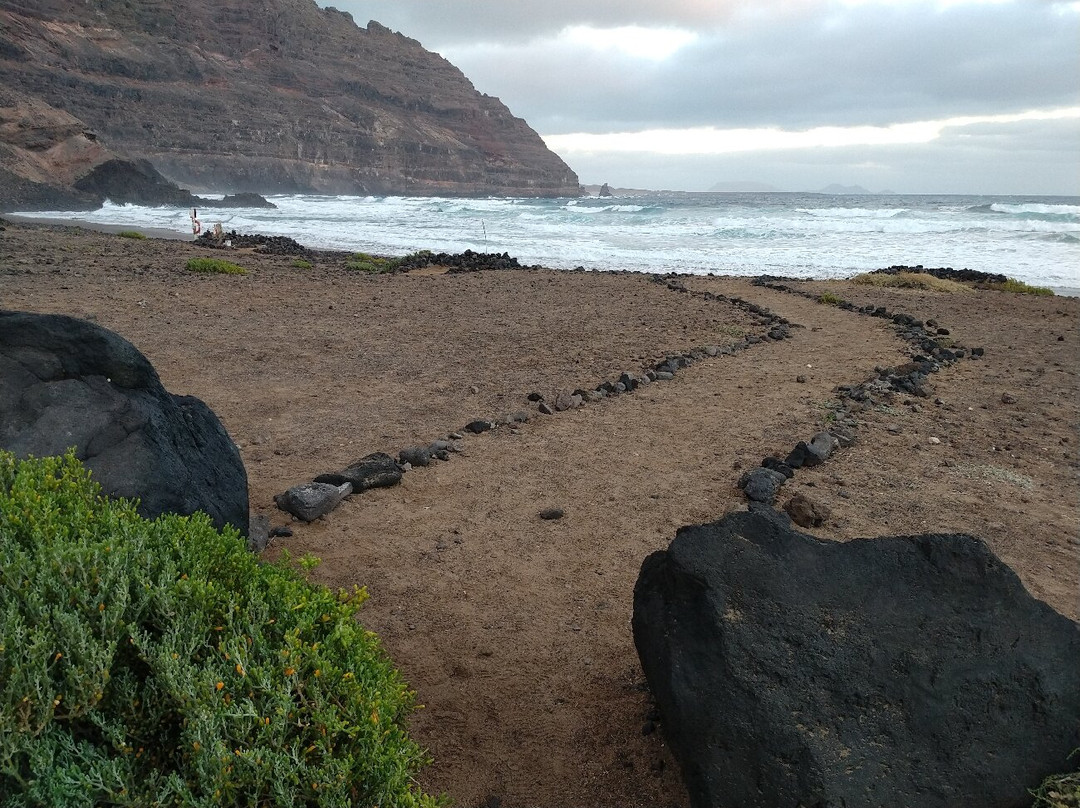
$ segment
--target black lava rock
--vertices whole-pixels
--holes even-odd
[[[790,479],[794,477],[794,469],[790,466],[774,456],[767,456],[762,461],[760,466],[783,474],[785,478]]]
[[[1028,594],[1015,574],[979,540],[965,535],[925,535],[832,542],[802,534],[776,513],[734,513],[717,522],[681,529],[668,549],[646,558],[635,588],[633,630],[638,655],[663,717],[664,734],[681,765],[693,807],[785,808],[812,806],[953,808],[960,805],[1000,808],[1030,805],[1030,791],[1048,774],[1070,770],[1068,755],[1080,745],[1080,627]]]
[[[352,484],[346,482],[340,485],[312,482],[292,487],[283,493],[274,497],[277,507],[303,521],[310,522],[331,512],[347,496],[353,492]]]
[[[354,492],[358,493],[368,489],[395,485],[402,480],[403,470],[393,458],[384,453],[372,453],[351,464],[340,472],[320,475],[313,481],[337,486],[347,482],[351,484]]]
[[[743,475],[739,482],[739,486],[749,500],[770,505],[775,501],[775,497],[787,478],[784,474],[774,470],[759,467],[750,470]]]
[[[400,451],[398,460],[400,464],[408,463],[414,467],[425,467],[429,465],[432,457],[432,453],[428,448],[422,447],[410,447]]]
[[[240,454],[215,414],[198,398],[168,394],[150,362],[128,341],[100,326],[72,317],[0,311],[0,446],[22,457],[62,454],[72,447],[108,495],[140,499],[139,513],[148,519],[170,511],[185,515],[204,510],[219,529],[229,523],[247,536],[249,515],[247,476]]]

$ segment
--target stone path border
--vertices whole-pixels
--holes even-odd
[[[429,466],[433,460],[447,461],[455,453],[463,451],[463,441],[467,434],[479,435],[504,426],[516,431],[533,417],[526,409],[492,418],[472,420],[462,428],[424,446],[405,447],[398,452],[396,459],[384,453],[369,454],[341,471],[322,474],[310,482],[294,486],[274,498],[278,508],[307,523],[329,513],[348,497],[365,489],[396,484],[407,470]],[[634,371],[625,371],[616,379],[603,380],[591,388],[578,388],[546,395],[535,390],[524,397],[543,415],[552,415],[621,395],[629,394],[652,383],[672,380],[679,371],[705,359],[732,355],[760,344],[793,338],[792,329],[803,328],[759,305],[740,298],[690,290],[673,276],[652,276],[652,280],[679,294],[686,294],[731,305],[754,316],[765,332],[760,336],[748,333],[742,340],[723,345],[718,344],[698,346],[676,353],[671,353],[651,367]],[[268,517],[262,516],[251,521],[258,526],[258,534],[252,538],[251,545],[257,551],[264,549],[272,536],[291,536],[291,528],[285,527],[269,528]]]
[[[783,460],[775,456],[764,457],[761,465],[743,474],[737,484],[752,505],[772,507],[780,489],[786,481],[793,478],[797,469],[821,465],[839,448],[847,448],[855,443],[858,424],[855,414],[865,408],[876,404],[876,397],[888,392],[899,392],[921,397],[929,397],[925,384],[929,374],[938,372],[966,357],[977,361],[985,355],[983,347],[970,349],[946,339],[951,332],[933,320],[922,321],[904,312],[890,312],[883,306],[857,306],[841,299],[827,299],[825,295],[815,295],[789,285],[789,279],[762,276],[751,281],[754,286],[799,296],[823,305],[834,305],[842,310],[866,316],[890,320],[901,338],[910,345],[911,361],[898,367],[877,367],[875,376],[854,385],[841,385],[835,388],[842,404],[834,413],[834,425],[813,435],[809,442],[800,441]],[[789,514],[802,527],[820,526],[821,516],[808,499],[796,496],[786,507]]]
[[[753,507],[772,507],[781,488],[802,467],[815,467],[825,462],[839,448],[846,448],[856,443],[857,413],[888,391],[928,397],[925,383],[930,373],[935,373],[964,358],[979,359],[985,354],[982,348],[969,349],[945,338],[951,333],[933,320],[922,321],[904,312],[891,312],[881,306],[859,306],[840,299],[830,299],[790,286],[791,279],[762,276],[751,281],[754,286],[801,297],[864,316],[890,320],[901,338],[910,345],[911,362],[898,367],[877,367],[875,376],[853,385],[839,385],[836,389],[841,404],[829,429],[817,432],[807,441],[799,441],[786,457],[766,456],[760,465],[744,473],[737,484]],[[466,434],[478,435],[504,426],[516,430],[532,419],[527,409],[489,419],[477,419],[425,446],[404,447],[395,458],[383,453],[369,454],[342,471],[322,474],[275,497],[278,507],[302,521],[311,521],[326,514],[351,495],[369,488],[396,484],[407,470],[429,466],[434,460],[448,461],[453,454],[463,451]],[[594,387],[559,391],[550,397],[535,390],[525,397],[541,415],[552,415],[632,392],[649,384],[671,380],[681,370],[705,359],[731,355],[762,343],[793,338],[792,330],[804,328],[762,306],[742,298],[689,289],[681,280],[689,276],[673,273],[650,278],[673,292],[726,303],[755,316],[767,331],[761,336],[751,334],[726,345],[706,345],[667,355],[661,362],[638,372],[625,371],[616,379],[603,380]],[[788,505],[788,511],[803,527],[820,526],[821,517],[812,504],[795,498]],[[252,546],[258,550],[264,549],[271,536],[292,535],[288,527],[278,527],[263,537],[269,519],[259,518],[260,534],[253,537]]]

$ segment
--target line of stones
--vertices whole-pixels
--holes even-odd
[[[528,412],[521,411],[489,420],[473,420],[462,429],[427,445],[403,448],[396,459],[383,452],[369,454],[339,471],[319,475],[311,482],[295,486],[274,497],[277,507],[304,522],[310,522],[331,512],[348,496],[374,488],[397,485],[409,469],[429,466],[433,460],[448,461],[453,453],[462,452],[465,433],[481,434],[505,425],[514,430],[531,419]],[[591,389],[578,388],[571,392],[560,391],[549,402],[542,393],[532,392],[527,397],[540,414],[548,415],[581,407],[586,404],[633,392],[651,383],[672,380],[677,372],[707,358],[732,355],[758,344],[792,338],[791,329],[801,327],[752,302],[733,297],[690,290],[670,276],[654,276],[653,280],[664,284],[674,292],[699,296],[705,300],[725,302],[756,316],[760,324],[769,328],[763,336],[749,335],[726,346],[710,345],[695,347],[685,352],[669,354],[652,367],[637,373],[625,371],[616,380],[605,380]],[[282,526],[269,530],[265,540],[253,542],[256,549],[263,549],[270,536],[291,536],[291,528]]]
[[[783,283],[783,279],[763,275],[752,282],[755,286],[803,297],[822,305],[833,305],[845,311],[891,321],[899,336],[911,346],[911,361],[898,367],[877,367],[873,377],[854,385],[840,385],[835,389],[842,404],[834,411],[834,421],[830,429],[817,432],[809,442],[800,441],[784,460],[774,455],[764,458],[760,466],[744,473],[738,484],[750,502],[772,506],[781,487],[801,468],[821,466],[838,448],[848,448],[856,442],[857,412],[876,405],[879,398],[886,394],[901,393],[924,398],[930,396],[926,384],[930,373],[935,373],[967,357],[973,360],[981,359],[986,352],[982,347],[970,349],[951,341],[948,348],[940,344],[951,332],[933,320],[922,321],[903,312],[889,312],[886,307],[873,305],[859,306],[844,300],[829,300]],[[828,512],[802,495],[796,495],[784,507],[792,517],[802,527],[818,527],[824,520]]]

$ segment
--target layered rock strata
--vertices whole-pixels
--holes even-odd
[[[135,4],[113,0],[47,0],[35,4],[0,0],[0,86],[10,91],[0,104],[10,112],[20,101],[56,111],[71,128],[70,138],[93,167],[93,143],[127,159],[147,159],[170,180],[195,190],[367,194],[578,196],[578,178],[523,120],[514,117],[498,99],[479,93],[458,69],[417,42],[373,22],[360,29],[348,14],[318,7],[313,0],[264,0],[257,9],[242,0],[149,0]],[[26,173],[11,169],[15,159],[0,148],[0,168],[25,179]]]

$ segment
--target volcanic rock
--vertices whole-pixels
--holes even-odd
[[[387,454],[379,452],[370,454],[354,462],[340,472],[320,475],[313,482],[339,486],[347,482],[352,486],[353,492],[357,493],[373,488],[394,486],[402,480],[403,469]]]
[[[680,529],[669,549],[647,557],[635,588],[633,633],[643,668],[662,715],[665,735],[682,768],[692,806],[762,808],[810,806],[954,808],[959,805],[1001,808],[1031,804],[1030,792],[1048,774],[1070,770],[1068,755],[1080,745],[1080,627],[1026,592],[1015,574],[979,540],[965,535],[928,535],[830,542],[799,533],[782,516],[751,512],[731,514],[716,523]]]
[[[168,394],[151,364],[131,343],[103,327],[71,317],[0,311],[0,446],[20,456],[60,455],[72,447],[107,495],[139,499],[138,513],[150,519],[169,511],[185,515],[204,510],[219,529],[229,523],[247,536],[249,519],[247,477],[240,454],[214,413],[198,398]]]
[[[425,467],[430,464],[433,452],[428,447],[409,447],[411,448],[402,449],[399,454],[399,464],[409,463],[412,467]]]
[[[278,508],[291,514],[302,521],[310,522],[332,511],[347,496],[353,492],[352,484],[346,482],[337,486],[326,483],[312,482],[293,487],[273,498]]]
[[[742,489],[747,498],[753,502],[759,502],[769,505],[773,503],[778,492],[788,478],[780,471],[759,467],[746,472],[739,481],[739,488]]]
[[[794,522],[803,528],[821,527],[831,514],[828,507],[808,497],[804,494],[798,492],[784,505],[784,509]]]

